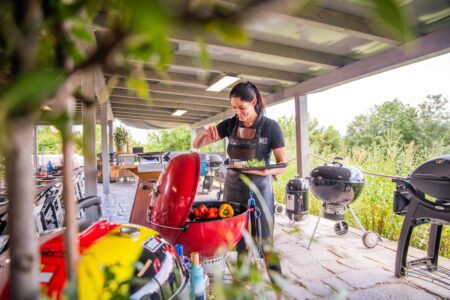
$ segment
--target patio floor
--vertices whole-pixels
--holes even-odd
[[[276,216],[276,223],[274,235],[275,245],[281,255],[283,275],[291,280],[291,286],[297,299],[428,299],[450,299],[450,286],[445,288],[423,280],[411,277],[398,279],[393,275],[397,243],[386,239],[373,249],[366,249],[361,242],[362,231],[351,228],[346,236],[339,236],[334,233],[332,221],[321,219],[315,236],[309,251],[307,246],[317,218],[311,215],[305,220],[294,225],[285,216]],[[110,221],[124,223],[128,222],[137,183],[123,182],[111,183],[111,194],[107,197],[103,197],[102,204],[104,218]],[[198,194],[196,200],[214,200],[218,191],[214,188],[210,194]],[[418,258],[427,256],[425,252],[410,247],[409,254],[411,258]],[[438,264],[450,270],[450,260],[441,257]],[[102,194],[102,188],[99,184],[98,194]]]

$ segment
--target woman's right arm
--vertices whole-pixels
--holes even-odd
[[[209,126],[208,129],[196,135],[193,142],[193,147],[195,148],[199,148],[205,146],[221,139],[216,126]]]

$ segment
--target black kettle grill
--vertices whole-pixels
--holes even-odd
[[[285,194],[286,200],[286,214],[290,220],[297,222],[303,220],[306,216],[308,212],[309,204],[308,206],[309,191],[309,187],[308,183],[305,179],[301,178],[297,175],[294,179],[289,180],[286,186]]]
[[[312,170],[310,174],[310,187],[312,192],[319,200],[323,202],[323,208],[322,208],[313,233],[308,246],[309,249],[321,217],[331,220],[336,221],[334,228],[335,233],[342,236],[348,232],[348,225],[344,220],[345,208],[349,209],[354,219],[364,232],[362,239],[363,244],[368,248],[372,248],[376,246],[381,239],[378,234],[372,231],[366,231],[359,219],[349,205],[355,201],[359,197],[362,192],[365,182],[364,176],[361,171],[353,167],[345,166],[336,160],[343,160],[337,156],[332,163],[319,166]]]
[[[439,249],[443,225],[450,225],[450,153],[430,160],[417,167],[407,178],[396,178],[392,180],[398,185],[394,193],[394,213],[405,216],[398,244],[396,257],[395,270],[395,275],[398,277],[409,275],[433,282],[438,285],[448,288],[450,287],[450,271],[438,265]],[[421,225],[431,223],[428,245],[427,256],[428,257],[407,261],[408,249],[412,231],[417,226]]]

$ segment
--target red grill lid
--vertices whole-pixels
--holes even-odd
[[[179,155],[172,158],[161,176],[157,186],[157,192],[152,194],[150,205],[150,216],[151,222],[150,227],[156,230],[165,238],[171,242],[177,238],[182,231],[174,228],[180,228],[184,226],[190,213],[194,201],[199,180],[200,164],[200,158],[197,152]]]

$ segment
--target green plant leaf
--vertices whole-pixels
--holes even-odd
[[[405,9],[401,7],[398,1],[394,0],[374,0],[373,2],[375,15],[376,15],[388,31],[403,41],[408,41],[414,38],[413,30],[411,25],[408,21],[407,17],[405,13]]]
[[[197,35],[196,40],[200,48],[200,57],[203,68],[208,69],[209,69],[210,65],[209,55],[207,51],[207,47],[202,37],[198,36]]]
[[[147,82],[144,78],[136,76],[132,76],[127,78],[127,86],[131,89],[139,96],[147,100],[149,100],[150,99],[149,86]]]
[[[41,104],[51,96],[63,82],[66,77],[62,71],[56,70],[36,70],[31,72],[22,74],[8,86],[0,96],[0,99],[7,114],[11,116],[14,115],[26,114],[28,112],[38,110]]]
[[[72,18],[70,23],[71,33],[72,33],[74,37],[78,38],[80,40],[85,41],[89,43],[95,42],[93,33],[91,31],[91,24],[86,22],[86,20],[79,18]]]

